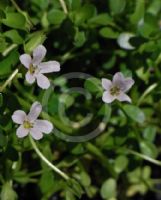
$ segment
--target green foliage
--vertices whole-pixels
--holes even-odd
[[[96,200],[100,199],[111,200],[134,200],[138,194],[140,199],[150,191],[157,192],[156,182],[160,185],[160,169],[161,165],[160,156],[160,140],[161,130],[160,126],[161,112],[161,73],[160,69],[161,61],[161,0],[155,0],[107,0],[103,1],[91,0],[30,0],[26,1],[10,0],[0,0],[0,199],[7,200],[28,199],[37,199],[44,200],[53,199],[64,200],[91,199]],[[39,101],[43,106],[43,111],[41,117],[52,122],[54,126],[52,134],[44,135],[44,138],[36,143],[40,150],[46,158],[70,178],[65,180],[44,163],[34,150],[28,137],[20,139],[16,136],[16,130],[18,126],[13,123],[11,117],[15,110],[23,110],[28,113],[33,101]],[[44,61],[53,60],[60,62],[61,66],[60,72],[47,75],[51,83],[51,87],[47,90],[41,90],[36,83],[30,85],[25,80],[26,68],[20,64],[19,56],[25,53],[32,55],[33,50],[40,44],[43,44],[48,49]],[[115,101],[110,104],[106,104],[101,100],[104,90],[101,84],[101,79],[106,78],[112,80],[113,75],[119,71],[128,77],[133,77],[135,83],[128,93],[133,103]]]
[[[117,190],[116,189],[116,183],[115,179],[110,178],[104,182],[101,188],[101,195],[103,199],[111,199],[115,197],[116,197]]]
[[[63,11],[55,9],[52,9],[48,14],[48,19],[50,24],[59,25],[61,24],[66,17]]]
[[[114,0],[116,1],[109,0],[109,5],[111,12],[111,13],[115,15],[116,14],[120,14],[122,11],[123,13],[123,11],[125,8],[126,4],[126,0]]]
[[[3,186],[1,191],[1,195],[0,196],[2,200],[17,200],[17,195],[13,189],[12,188],[11,184],[8,182],[6,182]]]
[[[128,116],[129,117],[133,120],[139,123],[143,123],[145,121],[145,117],[144,112],[137,107],[133,105],[124,105],[124,107],[123,108],[125,112]]]
[[[6,58],[1,61],[0,62],[1,69],[0,72],[0,76],[5,76],[12,72],[12,67],[16,65],[18,63],[19,57],[19,53],[16,51],[12,51]]]
[[[6,18],[4,19],[2,19],[2,23],[6,25],[7,26],[11,27],[12,28],[26,30],[26,20],[24,16],[22,14],[18,13],[6,13]]]

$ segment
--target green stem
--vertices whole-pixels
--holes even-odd
[[[37,171],[28,173],[28,176],[31,177],[41,175],[43,172],[43,170],[41,170]]]
[[[18,46],[17,44],[13,44],[11,45],[6,49],[5,50],[2,54],[4,56],[5,56],[11,51]]]
[[[21,12],[21,9],[20,8],[14,0],[10,0],[11,2],[18,12]]]
[[[137,152],[133,150],[127,149],[128,153],[135,155],[143,159],[152,163],[156,165],[161,166],[161,161],[151,158],[148,156]]]
[[[31,102],[32,102],[36,101],[36,97],[34,97],[31,93],[30,96],[28,92],[26,92],[26,91],[21,85],[17,79],[14,80],[14,85],[20,94]]]
[[[32,21],[30,19],[27,13],[22,10],[14,0],[10,0],[13,5],[18,12],[22,14],[25,18],[28,24],[32,27],[33,27]]]
[[[153,83],[155,84],[150,85],[144,92],[139,99],[137,103],[137,106],[139,106],[148,94],[154,90],[157,86],[157,83]]]
[[[92,143],[88,143],[87,142],[86,147],[89,151],[89,152],[99,159],[104,167],[108,170],[108,171],[113,177],[117,177],[117,176],[116,172],[115,172],[113,167],[111,163],[110,163],[105,155],[101,152],[99,148],[98,148],[94,145]]]
[[[40,151],[37,146],[35,142],[32,138],[33,137],[29,136],[30,141],[32,146],[37,154],[42,160],[43,161],[53,170],[62,177],[66,180],[67,180],[71,179],[67,176],[69,175],[67,175],[59,169],[48,160]]]
[[[0,92],[4,92],[3,91],[12,81],[17,74],[18,73],[18,69],[16,69],[9,77],[5,82],[0,88]]]
[[[65,14],[68,14],[68,12],[66,4],[64,0],[59,0],[60,3],[63,10]]]

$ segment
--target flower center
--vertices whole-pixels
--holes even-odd
[[[113,86],[110,90],[110,94],[113,96],[118,96],[120,92],[120,88],[116,86]]]
[[[28,129],[33,128],[33,123],[31,123],[28,121],[24,121],[23,125],[25,129]]]
[[[34,74],[37,68],[38,67],[36,67],[31,64],[30,63],[29,70],[30,74]]]

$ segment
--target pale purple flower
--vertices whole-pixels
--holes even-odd
[[[28,72],[26,74],[26,81],[31,84],[32,84],[36,81],[37,81],[38,86],[43,89],[45,89],[49,88],[50,84],[50,82],[46,76],[43,74],[47,73],[56,72],[60,71],[60,63],[56,61],[54,61],[42,62],[42,61],[46,54],[46,48],[42,45],[38,45],[33,51],[33,57],[32,57],[28,54],[24,54],[20,56],[20,60],[23,65],[28,69]]]
[[[131,100],[129,96],[125,94],[132,86],[134,84],[134,80],[131,78],[125,78],[121,72],[117,72],[113,77],[113,79],[112,81],[108,79],[103,78],[102,81],[102,87],[106,90],[103,94],[102,99],[105,103],[110,103],[116,99],[120,101],[124,101],[131,102]]]
[[[24,111],[20,110],[15,111],[12,116],[12,120],[16,123],[20,125],[17,130],[16,133],[17,137],[22,138],[28,135],[29,134],[36,140],[38,140],[42,138],[43,137],[43,133],[48,134],[52,131],[53,127],[52,123],[46,120],[43,120],[37,119],[40,114],[42,110],[42,107],[40,103],[38,102],[34,102],[31,107],[29,114],[27,115]]]

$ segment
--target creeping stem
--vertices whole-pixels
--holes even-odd
[[[152,92],[157,86],[157,83],[153,83],[155,84],[150,85],[141,96],[138,101],[137,104],[137,106],[139,106],[148,94]]]
[[[32,146],[39,157],[53,170],[62,177],[66,180],[67,180],[71,179],[67,176],[69,175],[67,175],[59,169],[48,160],[41,152],[38,148],[35,142],[32,138],[33,137],[29,136],[30,141]]]
[[[127,149],[127,152],[134,155],[139,157],[154,164],[160,166],[161,166],[161,161],[154,159],[148,156],[137,152],[129,149]]]
[[[59,0],[59,1],[64,12],[66,15],[68,12],[67,7],[64,0]]]
[[[18,73],[18,69],[16,69],[9,77],[5,82],[0,88],[0,92],[2,92],[11,82],[17,74]]]

